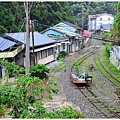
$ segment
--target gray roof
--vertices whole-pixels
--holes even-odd
[[[0,37],[0,51],[3,51],[10,47],[14,46],[16,43],[16,42],[11,41],[2,37]]]
[[[51,38],[49,38],[49,37],[39,33],[40,32],[34,32],[34,46],[39,46],[48,44],[53,43],[57,42]],[[26,42],[26,32],[22,32],[18,33],[10,33],[6,35],[10,35],[11,36],[12,34],[12,38],[13,38],[25,44]],[[30,32],[30,45],[32,48],[32,32]]]

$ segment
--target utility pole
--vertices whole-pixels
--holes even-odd
[[[96,34],[96,16],[94,14],[94,34]]]
[[[82,6],[82,31],[83,29],[83,4]]]
[[[33,47],[32,45],[33,53],[33,62],[35,67],[35,58],[34,45],[34,20],[31,20],[31,24],[32,32],[32,41]]]
[[[30,42],[30,4],[27,0],[25,3],[24,1],[24,5],[26,14],[26,67],[25,65],[26,69],[26,74],[28,74],[30,69],[30,46],[29,48]]]
[[[83,25],[83,4],[82,7],[82,36],[84,34]],[[82,38],[82,47],[83,49],[84,42],[84,38]]]

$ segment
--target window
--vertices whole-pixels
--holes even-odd
[[[102,18],[99,19],[102,20]]]
[[[65,43],[63,43],[62,46],[63,46],[63,50],[65,50]]]
[[[42,52],[43,58],[47,57],[47,50],[43,50]]]
[[[52,55],[53,53],[53,48],[49,48],[48,51],[48,56]]]
[[[37,53],[38,57],[38,60],[42,59],[42,56],[41,51]]]
[[[110,18],[107,19],[110,20]]]

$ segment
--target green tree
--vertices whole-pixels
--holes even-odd
[[[75,20],[75,25],[77,22],[77,25],[82,27],[82,21],[81,23],[82,17],[82,8],[84,13],[83,15],[84,21],[83,20],[84,24],[84,29],[87,29],[88,19],[88,15],[93,14],[100,14],[105,13],[112,14],[114,16],[116,14],[117,10],[117,3],[119,2],[71,2],[73,3],[69,2],[70,6],[71,6],[75,17],[74,16]],[[83,5],[83,9],[82,7]]]
[[[110,39],[111,39],[115,40],[116,38],[119,39],[120,37],[120,2],[118,2],[117,11],[117,13],[114,19],[113,29],[111,29],[110,34],[111,32]]]
[[[34,66],[29,67],[31,68],[30,69],[31,76],[35,76],[41,78],[39,79],[43,79],[47,77],[47,73],[51,72],[50,71],[49,67],[48,69],[44,64],[38,64]]]
[[[34,6],[36,6],[31,8],[31,14],[30,12],[31,19],[35,19],[39,21],[37,22],[40,24],[36,25],[35,29],[38,31],[44,30],[45,29],[50,26],[52,26],[59,23],[60,22],[65,21],[69,21],[73,22],[74,21],[71,7],[69,5],[67,2],[36,2],[35,1]],[[47,25],[49,26],[44,26]]]
[[[120,37],[120,1],[118,4],[118,11],[115,17],[114,23],[113,26],[114,31],[117,32],[117,36]]]
[[[20,28],[20,25],[23,23],[21,22],[23,18],[22,11],[21,7],[19,7],[17,2],[0,2],[0,6],[1,10],[0,15],[1,16],[0,19],[1,23],[0,21],[0,34],[2,34],[6,32],[18,32]]]
[[[17,76],[15,75],[16,76],[13,84],[6,84],[2,86],[0,86],[0,98],[1,104],[0,102],[1,106],[2,104],[12,108],[12,112],[11,110],[10,115],[16,118],[25,118],[25,117],[30,115],[31,113],[30,111],[32,106],[32,109],[36,109],[34,105],[34,104],[38,104],[38,106],[42,107],[41,103],[44,96],[47,100],[47,98],[52,99],[52,94],[55,93],[57,94],[59,90],[56,88],[54,87],[58,84],[56,83],[58,82],[52,81],[49,79],[48,79],[45,81],[37,77],[33,76],[30,75],[32,74],[26,74],[28,75],[21,74],[21,69],[18,70],[17,67],[18,68],[15,64],[6,62],[4,60],[4,65],[2,61],[2,63],[5,68],[8,69],[9,74],[11,74],[11,70],[13,71],[13,74],[17,74]],[[44,108],[41,110],[40,108],[40,111],[41,113]],[[38,101],[38,100],[41,101],[39,104]],[[10,69],[13,68],[15,68],[14,69]]]
[[[17,77],[16,75],[14,83],[10,84],[5,84],[4,86],[0,86],[0,105],[1,109],[0,111],[0,115],[4,114],[6,107],[8,107],[12,108],[12,109],[9,114],[13,117],[11,118],[40,118],[38,119],[45,118],[87,118],[87,117],[77,110],[75,110],[71,107],[61,109],[57,109],[53,111],[47,111],[47,110],[44,106],[43,102],[42,101],[45,93],[47,93],[47,95],[51,100],[52,98],[52,93],[58,93],[58,89],[55,89],[55,86],[58,84],[54,81],[50,81],[52,80],[46,81],[46,82],[38,78],[39,77],[32,76],[29,74],[26,75],[22,74],[21,75],[21,70],[16,70]],[[11,64],[11,67],[17,68],[18,67],[14,65],[16,64],[11,63],[8,64],[7,61],[4,64],[5,68],[10,70],[11,70],[10,65]],[[15,74],[15,69],[14,72]]]

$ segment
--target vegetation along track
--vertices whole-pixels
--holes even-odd
[[[81,65],[81,63],[92,55],[93,55],[97,52],[98,48],[99,47],[94,47],[92,51],[90,51],[79,58],[76,62],[80,65]],[[74,65],[72,65],[71,69],[71,73],[74,67]]]
[[[84,87],[84,90],[83,87],[79,87],[78,85],[78,88],[80,91],[89,102],[98,110],[99,110],[100,113],[106,117],[104,118],[120,118],[120,112],[117,111],[117,109],[111,109],[113,108],[109,105],[103,100],[101,100],[98,98],[97,97],[88,87]],[[117,101],[117,99],[114,100],[115,101]],[[111,99],[106,100],[108,101]],[[119,103],[119,98],[118,101]],[[112,100],[113,102],[113,98]]]
[[[104,77],[112,83],[118,88],[120,87],[120,80],[119,80],[112,75],[105,67],[103,64],[103,62],[101,61],[99,53],[98,54],[98,55],[94,57],[94,60],[97,68]]]

